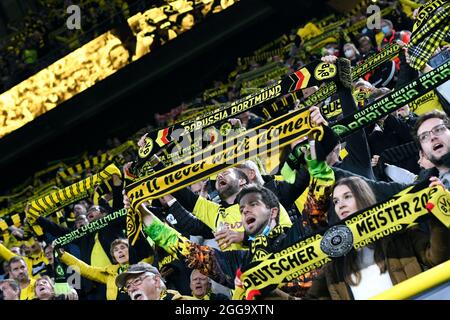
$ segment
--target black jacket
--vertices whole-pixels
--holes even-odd
[[[375,179],[371,164],[371,155],[370,153],[365,130],[359,130],[345,139],[346,143],[346,149],[348,154],[342,162],[335,164],[336,167],[356,173],[369,179]],[[347,116],[358,110],[354,100],[350,89],[346,88],[338,88],[338,94],[341,101],[343,117]]]
[[[126,221],[126,217],[123,217],[110,224],[110,225],[102,229],[97,233],[92,233],[74,241],[74,244],[78,245],[80,249],[80,260],[81,260],[90,265],[91,263],[91,255],[95,242],[95,235],[98,234],[98,240],[100,244],[110,260],[112,261],[112,258],[110,254],[110,246],[113,241],[118,238],[124,238],[125,236],[123,231]],[[102,299],[106,299],[106,288],[105,286],[91,281],[82,277],[82,281],[81,285],[82,289],[82,293],[80,298],[95,291],[95,297]],[[52,234],[56,236],[61,236],[71,231],[71,230],[61,226],[43,217],[39,217],[35,222],[42,227],[44,231]],[[96,289],[98,286],[99,290]]]
[[[211,257],[212,261],[206,268],[208,269],[208,276],[213,280],[229,288],[234,288],[234,282],[237,270],[240,269],[243,273],[249,265],[259,257],[261,259],[261,252],[271,253],[278,252],[302,239],[302,233],[295,223],[291,228],[277,226],[265,237],[268,241],[251,241],[249,250],[245,250],[221,251],[213,248],[197,247],[201,251],[209,250],[205,254]],[[205,266],[199,265],[196,259],[196,268],[204,268]],[[267,289],[271,291],[277,287]],[[188,257],[188,262],[191,262]]]
[[[275,180],[273,176],[265,175],[263,178],[265,182],[263,186],[270,190],[276,195],[279,200],[280,204],[288,211],[301,194],[309,187],[310,177],[307,169],[302,166],[297,172],[294,184],[290,184],[285,181],[279,181]]]
[[[375,181],[348,171],[338,168],[333,167],[334,172],[336,181],[337,181],[343,178],[353,176],[357,176],[361,178],[368,183],[374,192],[378,202],[385,201],[391,197],[395,194],[409,186],[407,185],[395,182],[391,182]]]
[[[184,236],[188,237],[191,235],[197,236],[201,236],[206,239],[210,239],[214,237],[211,230],[208,226],[193,215],[188,211],[177,201],[168,209],[167,214],[172,214],[175,218],[177,220],[177,224],[172,226]]]

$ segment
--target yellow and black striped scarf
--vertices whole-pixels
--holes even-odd
[[[433,55],[437,48],[439,48],[440,44],[450,32],[450,3],[444,0],[434,0],[427,3],[419,12],[409,46],[408,51],[411,61],[410,65],[417,70],[422,70],[428,61]]]
[[[56,191],[38,199],[31,201],[27,214],[31,217],[36,217],[40,215],[48,215],[75,201],[81,197],[85,197],[85,194],[89,192],[95,185],[111,178],[114,173],[121,177],[121,172],[113,163],[100,172],[83,180],[69,186],[61,190]]]

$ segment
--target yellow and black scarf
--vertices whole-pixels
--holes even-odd
[[[270,292],[280,284],[288,282],[306,273],[321,267],[336,257],[345,256],[352,248],[357,249],[368,245],[383,238],[413,226],[418,218],[426,215],[431,211],[446,227],[450,227],[450,192],[440,187],[429,188],[427,180],[421,184],[402,191],[387,201],[358,212],[330,228],[322,234],[317,234],[294,244],[278,252],[270,253],[260,260],[256,260],[241,269],[237,276],[241,285],[235,288],[233,299],[253,299],[257,296]]]
[[[413,31],[408,49],[411,61],[410,65],[417,70],[422,70],[425,65],[432,56],[441,43],[448,35],[450,31],[450,2],[443,0],[432,0],[422,7],[419,12],[413,28]]]
[[[111,178],[114,173],[119,176],[123,176],[121,172],[113,163],[100,172],[83,180],[69,186],[61,190],[56,191],[38,199],[32,200],[28,209],[27,215],[37,218],[38,216],[42,215],[46,216],[82,198],[85,198],[95,185],[103,181]]]

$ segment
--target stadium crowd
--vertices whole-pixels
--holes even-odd
[[[336,14],[328,19],[309,21],[290,33],[270,43],[250,57],[242,57],[226,81],[217,81],[214,86],[166,114],[155,114],[157,128],[147,127],[132,136],[129,149],[114,140],[108,147],[109,151],[101,150],[95,157],[108,153],[108,158],[95,164],[51,168],[28,190],[22,185],[1,198],[0,228],[4,237],[0,247],[1,269],[0,291],[4,300],[192,300],[228,300],[234,297],[293,300],[309,299],[364,300],[386,291],[403,281],[448,260],[450,256],[450,232],[432,213],[416,225],[359,248],[353,248],[325,264],[311,269],[287,280],[280,276],[289,267],[276,257],[303,240],[306,250],[288,258],[290,263],[311,261],[318,253],[307,247],[309,239],[349,220],[351,216],[388,201],[405,190],[450,190],[450,101],[448,81],[343,139],[330,129],[344,117],[375,103],[450,60],[449,2],[433,0],[427,2],[399,1],[379,1],[382,10],[388,9],[376,28],[367,27],[365,12],[368,1],[345,16]],[[278,81],[281,77],[320,61],[327,65],[337,65],[336,94],[308,108],[311,127],[320,127],[325,138],[294,141],[272,156],[260,155],[232,165],[203,180],[187,182],[180,188],[155,200],[134,205],[135,200],[127,188],[138,174],[133,169],[148,146],[150,133],[189,119],[200,119],[205,112],[216,109]],[[62,205],[70,197],[54,200],[61,205],[49,214],[40,214],[36,208],[50,208],[50,204],[36,200],[89,177],[95,177],[106,169],[108,179],[99,180],[91,190],[79,193],[82,197]],[[249,109],[227,120],[239,135],[267,122],[263,114]],[[353,80],[347,74],[391,45],[399,45],[399,54]],[[306,99],[320,90],[320,85],[301,89],[302,95],[288,107],[295,112]],[[43,38],[47,25],[42,30],[28,35],[36,39],[35,48]],[[244,278],[266,259],[273,263]],[[138,217],[136,233],[130,232],[130,217]],[[238,293],[248,288],[250,282],[256,288],[243,296]],[[330,106],[337,100],[341,101],[339,110],[333,112]],[[37,191],[39,184],[50,186],[46,193]],[[151,169],[157,172],[165,167],[160,161]],[[80,158],[78,163],[93,163],[90,158]],[[70,240],[75,230],[85,234]],[[211,144],[218,138],[210,131]],[[116,169],[106,168],[113,160]],[[422,8],[434,4],[433,11]],[[353,28],[362,20],[361,28]]]

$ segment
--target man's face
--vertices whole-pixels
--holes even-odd
[[[193,293],[196,297],[201,298],[207,294],[209,289],[210,289],[210,285],[208,277],[205,275],[196,270],[194,270],[191,277],[190,287]]]
[[[54,262],[53,247],[51,246],[47,246],[44,251],[46,257],[50,264],[53,264]]]
[[[103,217],[105,215],[99,211],[95,209],[90,209],[87,216],[87,220],[88,220],[90,224],[91,222]]]
[[[14,290],[11,286],[10,284],[5,282],[5,283],[0,284],[0,290],[3,290],[4,300],[19,300],[19,292]]]
[[[11,278],[16,280],[19,282],[25,282],[29,280],[27,267],[24,261],[20,260],[15,262],[11,263],[10,268],[10,274]]]
[[[278,213],[278,209],[274,208],[271,209],[266,206],[262,200],[261,194],[257,193],[248,193],[242,197],[239,203],[241,215],[242,222],[246,231],[250,236],[254,236],[262,233],[265,227],[270,223],[271,219],[274,219]]]
[[[125,288],[129,295],[132,300],[159,300],[160,298],[159,287],[160,289],[160,277],[149,273],[144,273],[134,276],[130,276],[127,280],[125,284]]]
[[[432,118],[423,122],[416,132],[418,136],[424,156],[429,159],[432,163],[436,165],[440,165],[442,157],[447,154],[450,150],[450,130],[446,127],[442,134],[436,135],[432,132],[429,132],[438,126],[444,123],[442,119],[438,118]],[[428,132],[430,136],[424,139],[419,138],[426,132]]]
[[[85,216],[83,215],[82,215],[78,217],[77,218],[75,221],[75,228],[78,229],[85,225],[87,225],[89,222]]]
[[[83,214],[84,215],[86,214],[86,210],[84,206],[80,204],[76,204],[74,207],[74,212],[76,216]]]
[[[360,40],[359,45],[360,43],[360,50],[363,54],[367,54],[372,48],[372,46],[370,40],[366,39],[362,39],[364,40]]]
[[[215,187],[219,194],[222,199],[225,199],[239,192],[240,189],[239,180],[234,170],[230,169],[228,169],[218,174],[217,177]]]

